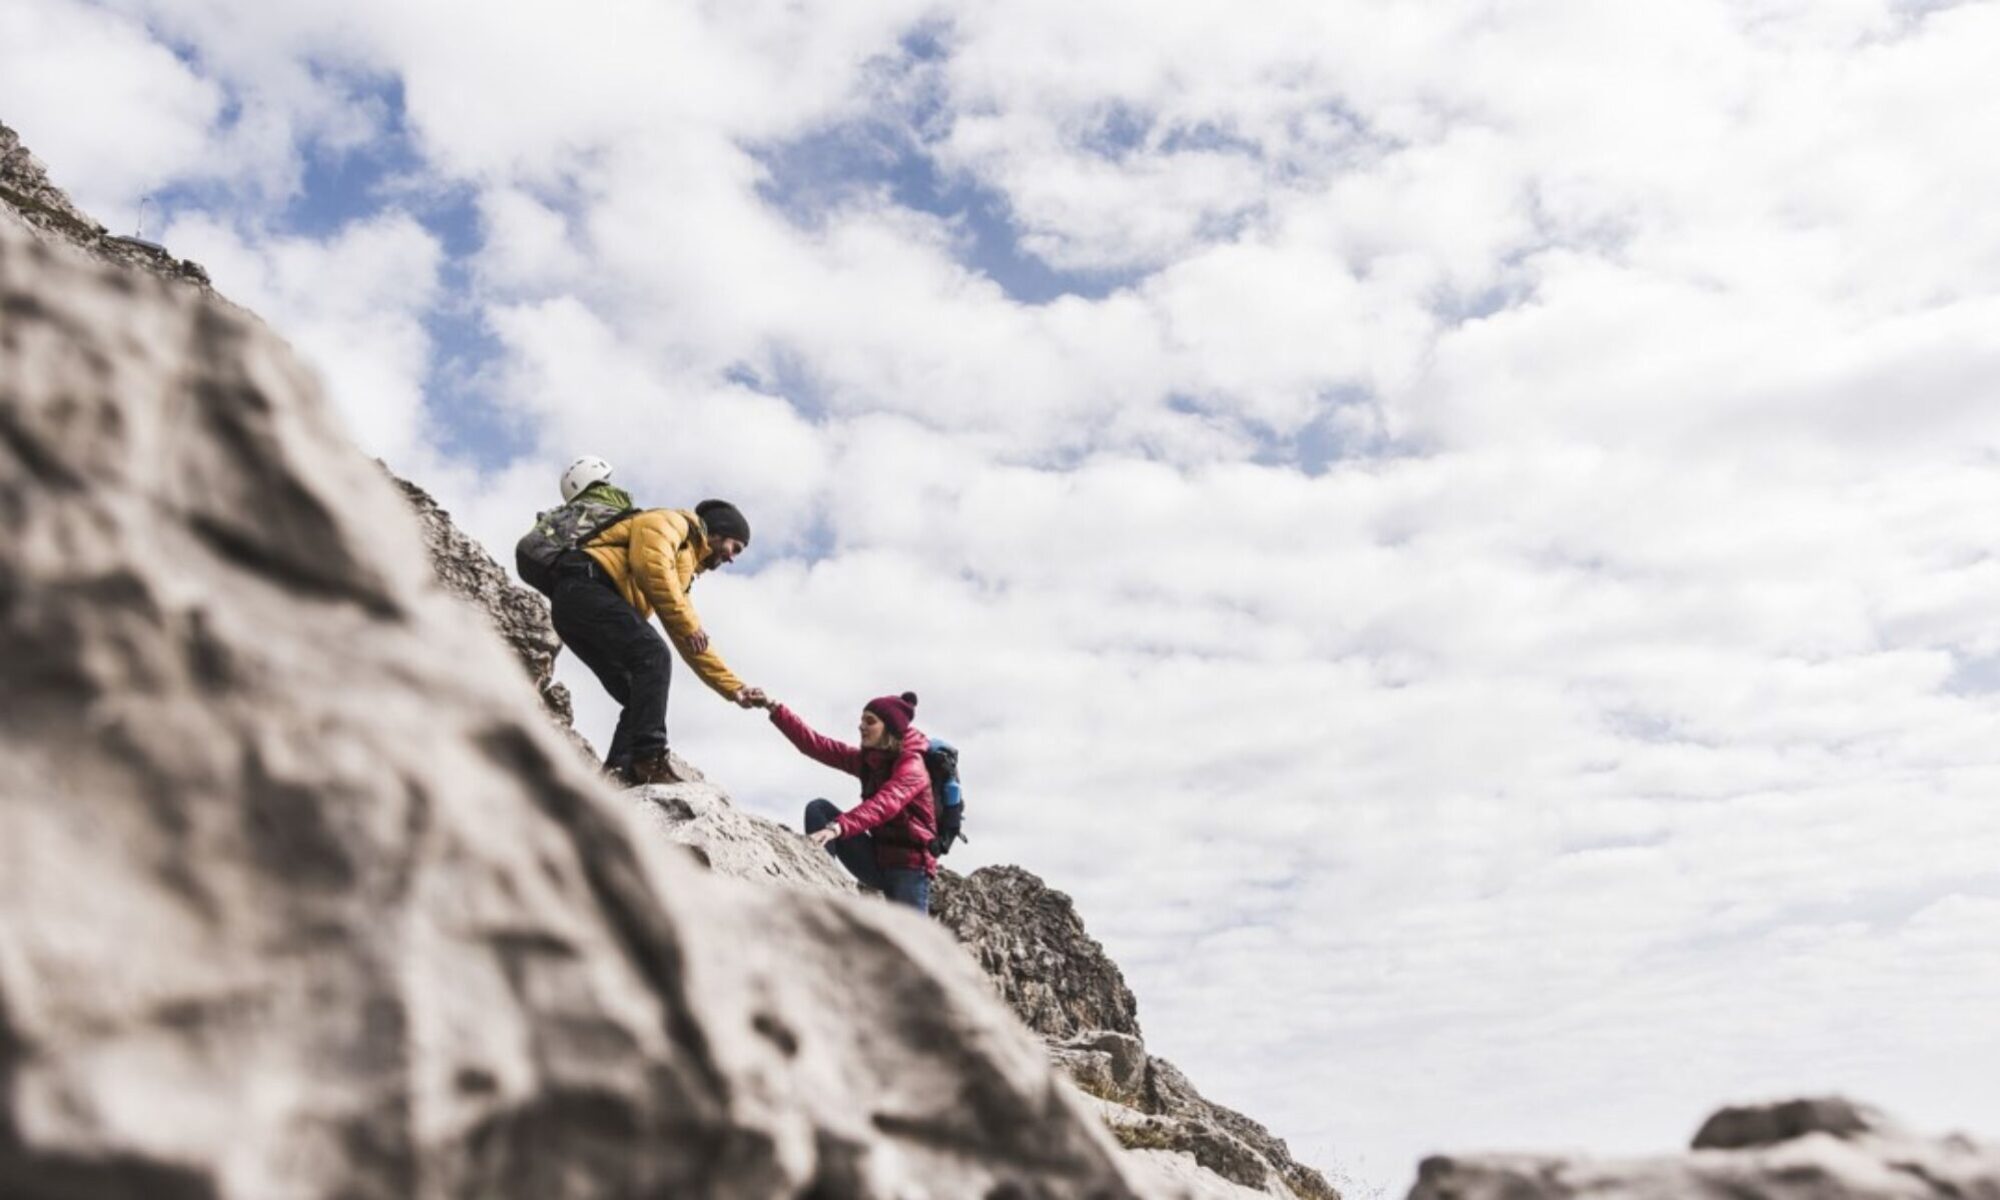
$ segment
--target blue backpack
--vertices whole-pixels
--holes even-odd
[[[930,778],[937,819],[937,835],[930,844],[931,853],[941,856],[947,854],[956,840],[969,840],[963,833],[965,805],[958,770],[958,751],[949,743],[932,737],[924,756],[924,763]]]

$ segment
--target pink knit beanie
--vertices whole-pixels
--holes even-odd
[[[894,695],[878,697],[867,702],[863,711],[872,712],[899,738],[905,734],[913,720],[918,698],[914,692],[905,692],[898,696]]]

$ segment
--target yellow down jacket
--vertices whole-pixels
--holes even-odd
[[[687,594],[708,553],[707,533],[698,515],[688,510],[648,509],[607,528],[584,547],[630,605],[644,617],[656,616],[682,656],[708,686],[730,699],[745,685],[730,671],[712,645],[701,653],[689,653],[688,639],[701,630],[700,620]]]

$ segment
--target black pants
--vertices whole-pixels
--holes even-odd
[[[666,716],[672,656],[666,641],[615,589],[595,562],[581,552],[571,552],[559,563],[552,602],[552,623],[561,640],[592,672],[623,709],[604,759],[608,769],[624,770],[635,761],[665,752],[667,745]]]

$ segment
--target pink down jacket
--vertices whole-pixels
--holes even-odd
[[[938,862],[928,847],[936,834],[935,805],[923,756],[929,745],[926,736],[914,727],[906,731],[900,751],[864,750],[821,735],[785,706],[776,705],[770,712],[770,720],[805,756],[860,779],[862,800],[838,818],[841,837],[872,833],[877,864],[886,869],[921,870],[934,878]]]

